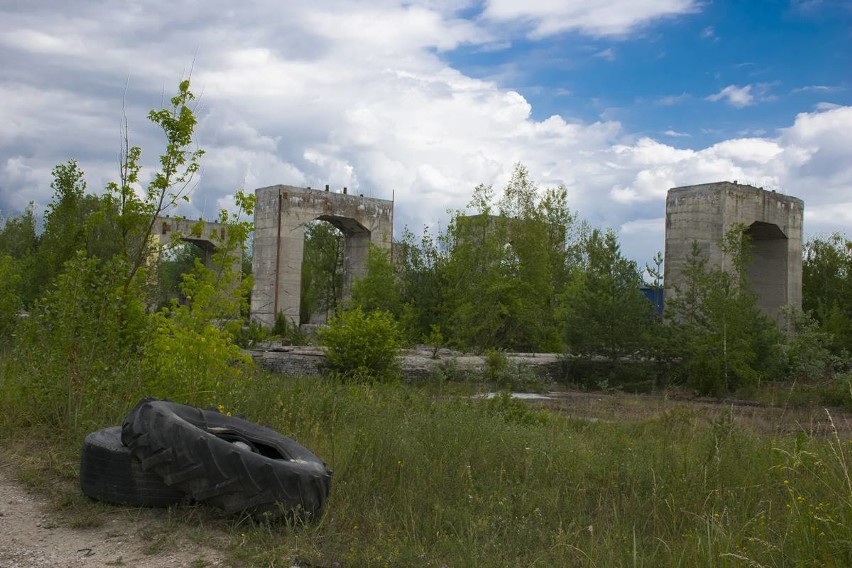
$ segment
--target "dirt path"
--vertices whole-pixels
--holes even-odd
[[[11,479],[7,466],[0,465],[0,568],[51,568],[128,566],[144,568],[173,567],[200,567],[225,566],[222,555],[212,548],[181,540],[178,546],[157,547],[150,537],[144,535],[152,524],[162,524],[166,512],[144,510],[128,514],[126,509],[103,515],[103,524],[94,528],[71,528],[46,500],[30,492]]]

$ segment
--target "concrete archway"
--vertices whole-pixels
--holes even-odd
[[[370,243],[390,251],[393,228],[393,201],[373,198],[284,185],[276,185],[255,190],[256,197],[253,270],[255,278],[251,301],[251,319],[267,327],[273,326],[277,315],[282,315],[291,323],[298,326],[301,294],[301,274],[303,255],[305,226],[312,221],[319,220],[329,222],[344,234],[344,275],[343,296],[348,297],[353,281],[366,274]]]
[[[801,307],[802,295],[802,241],[803,201],[798,198],[737,183],[720,182],[669,189],[666,202],[665,273],[664,283],[666,300],[676,295],[676,288],[682,286],[682,271],[690,253],[693,241],[697,242],[707,257],[710,268],[724,268],[724,257],[719,245],[726,233],[736,225],[743,225],[752,242],[751,259],[747,269],[761,308],[766,314],[783,324],[782,308],[786,306]]]
[[[756,221],[746,228],[745,233],[750,237],[751,247],[749,263],[747,267],[748,276],[755,290],[758,294],[758,304],[765,313],[775,315],[781,307],[788,303],[788,291],[790,284],[787,274],[789,269],[788,254],[788,238],[777,224]]]

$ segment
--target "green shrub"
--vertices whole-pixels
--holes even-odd
[[[365,314],[359,307],[349,311],[340,312],[329,321],[329,325],[318,332],[327,360],[327,367],[334,374],[359,381],[378,382],[393,380],[399,377],[399,366],[396,354],[401,347],[401,336],[395,321],[388,312],[376,311]]]
[[[193,271],[183,275],[181,290],[186,300],[183,304],[173,301],[171,306],[152,315],[152,334],[145,353],[144,368],[147,372],[145,386],[146,394],[200,406],[214,405],[223,394],[233,388],[252,371],[252,359],[235,342],[229,328],[241,328],[241,323],[237,316],[245,291],[237,281],[238,274],[228,270],[216,271],[197,260]]]
[[[488,414],[495,416],[499,416],[509,423],[514,423],[524,425],[547,424],[550,414],[546,411],[537,411],[533,409],[526,403],[513,397],[511,393],[507,391],[501,391],[489,399],[487,404]]]
[[[18,285],[20,281],[20,273],[16,269],[14,260],[11,256],[5,255],[0,255],[0,339],[5,339],[10,337],[16,322],[17,312],[21,305],[17,292]]]
[[[279,338],[284,345],[308,345],[308,337],[301,329],[298,323],[293,322],[286,316],[282,312],[276,315],[274,326],[271,331],[272,336]]]
[[[437,364],[430,367],[430,374],[433,380],[440,382],[460,382],[467,381],[478,378],[479,373],[469,369],[462,368],[455,357],[452,357],[440,360]]]
[[[510,360],[504,352],[490,349],[485,351],[485,364],[482,373],[484,379],[500,388],[516,392],[544,392],[549,388],[550,381],[537,373],[530,367]]]
[[[90,426],[104,412],[118,412],[140,394],[140,345],[144,345],[148,329],[148,319],[138,293],[122,294],[122,279],[127,270],[127,264],[119,257],[103,263],[79,253],[64,265],[63,270],[46,296],[31,310],[30,317],[20,322],[14,348],[15,382],[6,386],[29,401],[27,423],[55,426],[72,436]]]

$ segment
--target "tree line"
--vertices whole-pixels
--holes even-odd
[[[852,243],[841,235],[811,239],[803,249],[803,310],[786,314],[790,334],[759,310],[747,274],[749,242],[741,227],[724,237],[727,272],[711,267],[696,246],[687,260],[682,287],[661,318],[641,290],[644,283],[661,288],[661,254],[643,268],[623,256],[616,232],[591,226],[570,209],[565,187],[539,188],[519,163],[506,187],[476,186],[466,209],[452,212],[445,231],[405,231],[392,256],[371,248],[366,276],[353,284],[351,300],[342,301],[343,235],[327,223],[315,222],[307,227],[302,283],[302,321],[335,319],[335,315],[358,309],[361,315],[380,314],[399,336],[399,344],[419,343],[476,352],[564,352],[567,379],[593,385],[635,382],[661,386],[686,382],[700,392],[718,394],[752,388],[762,381],[789,378],[826,378],[849,371],[849,350],[852,340]],[[252,225],[242,220],[253,211],[253,196],[237,192],[238,213],[220,212],[229,229],[211,263],[204,264],[192,247],[158,248],[152,234],[155,219],[186,199],[204,152],[194,147],[192,136],[196,122],[189,82],[183,81],[168,107],[151,111],[148,118],[162,130],[165,143],[158,169],[141,181],[141,149],[124,140],[119,178],[99,193],[88,193],[84,174],[74,160],[58,165],[53,172],[53,196],[40,223],[31,207],[18,216],[4,219],[0,228],[0,333],[19,374],[38,386],[41,376],[63,376],[64,386],[57,390],[54,378],[34,390],[73,414],[89,388],[116,388],[134,381],[154,393],[181,394],[200,400],[246,372],[247,361],[236,345],[258,331],[249,323],[246,305],[252,275],[233,269],[235,257],[243,256]]]
[[[251,359],[235,344],[248,310],[246,301],[252,281],[237,268],[252,226],[242,218],[253,214],[254,196],[236,192],[237,213],[221,210],[219,219],[228,229],[216,238],[216,250],[207,264],[185,249],[165,250],[153,232],[157,217],[167,214],[188,197],[204,151],[195,148],[193,134],[196,124],[193,94],[186,79],[165,108],[152,110],[147,117],[162,131],[163,147],[153,172],[142,172],[140,147],[131,145],[125,126],[118,179],[98,194],[88,193],[84,173],[73,159],[53,169],[53,196],[45,211],[41,229],[31,206],[19,216],[5,219],[0,230],[0,354],[3,402],[19,419],[31,424],[54,426],[71,436],[90,430],[112,408],[117,419],[142,395],[178,399],[189,403],[211,405],[251,371]]]
[[[592,227],[569,208],[565,187],[541,189],[532,181],[526,168],[518,163],[507,186],[498,195],[492,186],[477,186],[466,209],[453,212],[445,230],[434,235],[425,227],[419,236],[407,229],[391,255],[377,249],[371,251],[367,277],[355,283],[349,308],[390,313],[406,343],[423,343],[466,351],[565,352],[568,378],[593,385],[641,382],[658,386],[687,383],[701,393],[718,394],[752,389],[764,381],[829,378],[849,371],[852,342],[852,243],[839,234],[810,240],[803,251],[803,310],[787,310],[783,327],[759,309],[748,275],[750,244],[746,227],[733,227],[721,243],[727,271],[709,265],[696,243],[685,265],[683,284],[661,318],[641,288],[662,288],[662,254],[643,267],[623,255],[615,231]],[[311,231],[308,242],[318,250],[333,250],[343,236],[331,230]],[[305,266],[312,287],[318,282],[316,274],[340,274],[340,259]],[[311,297],[325,296],[324,307],[329,305],[327,293],[312,288]],[[305,317],[314,312],[310,302],[302,307]]]

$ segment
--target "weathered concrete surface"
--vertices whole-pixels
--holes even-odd
[[[152,233],[158,240],[160,245],[164,246],[170,243],[176,237],[183,241],[191,242],[209,254],[217,248],[217,244],[225,240],[226,225],[216,222],[209,222],[201,220],[194,220],[177,217],[156,217]]]
[[[751,261],[748,267],[748,273],[757,294],[760,308],[779,323],[783,322],[782,307],[787,306],[801,307],[802,293],[802,241],[803,201],[797,198],[737,183],[720,182],[669,189],[666,202],[665,274],[665,300],[675,297],[677,287],[683,287],[682,272],[690,254],[693,241],[697,242],[706,256],[710,267],[724,269],[726,260],[720,246],[723,237],[734,225],[743,224],[752,239]]]
[[[344,234],[344,297],[348,296],[354,280],[366,274],[369,243],[390,251],[393,229],[393,201],[283,185],[276,185],[255,190],[256,197],[253,271],[255,279],[251,302],[251,319],[267,327],[274,325],[277,314],[281,314],[293,324],[300,324],[301,276],[305,226],[315,220],[328,221]]]
[[[399,360],[402,374],[405,380],[416,380],[430,378],[439,367],[449,365],[459,373],[478,372],[486,368],[486,358],[482,356],[455,352],[444,349],[440,350],[437,358],[432,357],[430,348],[419,348],[400,351]],[[273,372],[290,375],[320,375],[325,359],[322,349],[318,347],[267,345],[250,351],[256,365]],[[562,355],[554,353],[507,353],[508,362],[531,368],[542,375],[555,379],[560,378],[563,371]]]

